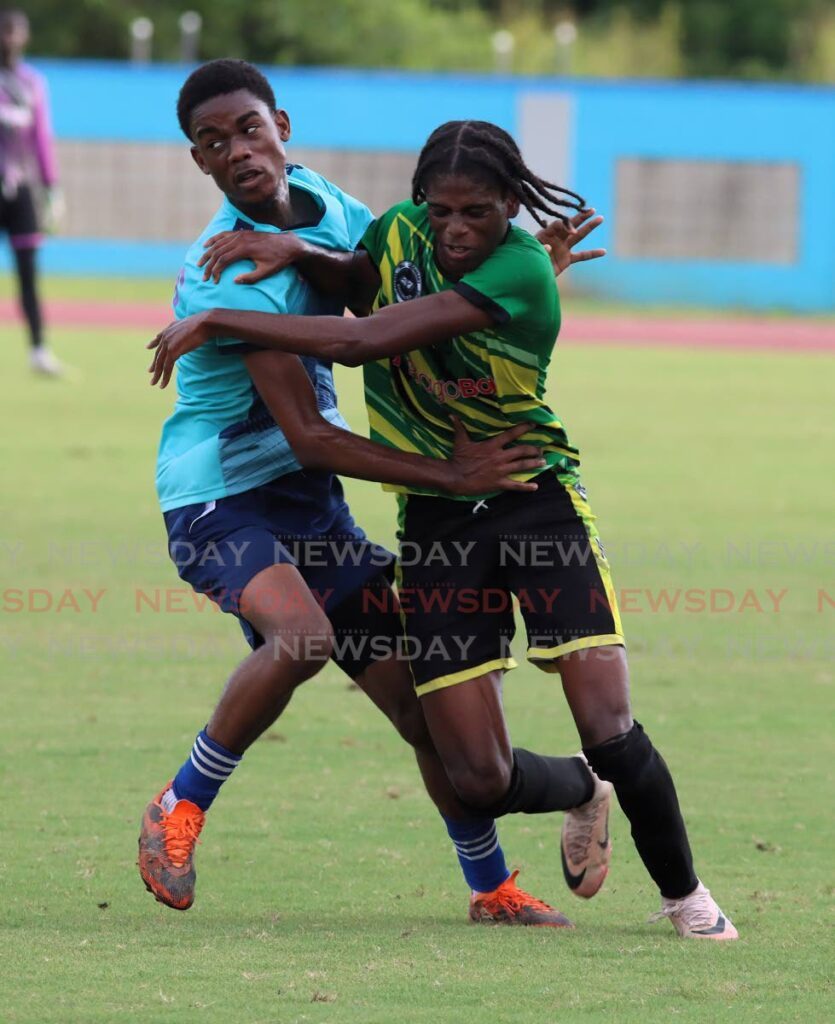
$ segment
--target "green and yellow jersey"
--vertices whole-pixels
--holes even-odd
[[[560,306],[551,261],[541,244],[525,231],[512,225],[505,239],[482,265],[456,282],[446,280],[434,259],[434,239],[426,208],[407,201],[395,206],[368,227],[361,242],[379,269],[382,281],[374,309],[452,288],[492,316],[493,326],[395,357],[378,360],[365,366],[365,391],[372,439],[400,450],[440,458],[449,457],[453,447],[452,415],[458,416],[474,440],[485,440],[522,421],[536,425],[517,442],[540,445],[548,466],[563,472],[572,472],[579,462],[578,451],[570,444],[561,420],[544,401],[546,373],[560,325]],[[386,485],[386,489],[407,493],[437,493],[420,488]],[[542,470],[518,476],[528,480]]]

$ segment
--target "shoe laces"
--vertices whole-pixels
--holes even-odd
[[[585,805],[572,809],[569,813],[572,825],[566,837],[567,852],[569,860],[574,863],[580,863],[586,858],[592,840],[593,832],[597,820],[600,803],[594,795]]]
[[[518,913],[523,907],[546,912],[553,912],[553,908],[546,903],[534,897],[517,886],[515,880],[519,873],[516,869],[508,879],[495,890],[479,901],[489,913],[494,913],[500,910],[504,910],[512,914]]]
[[[568,832],[566,841],[568,858],[573,863],[581,863],[586,857],[591,843],[593,829],[595,822],[595,816],[585,811],[576,811],[572,811],[573,825],[572,829]]]
[[[665,918],[678,917],[681,924],[691,931],[705,930],[711,928],[716,922],[717,907],[707,888],[701,886],[692,893],[680,899],[666,903],[661,910],[650,916],[649,923],[654,923]]]
[[[164,814],[162,821],[164,832],[164,842],[167,853],[173,865],[179,867],[185,864],[191,855],[203,826],[205,818],[203,812],[195,806],[193,811],[182,809],[178,806],[169,814]]]

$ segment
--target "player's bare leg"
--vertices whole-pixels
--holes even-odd
[[[241,613],[266,641],[248,656],[232,674],[205,731],[198,737],[191,755],[173,783],[169,783],[146,807],[140,836],[138,864],[141,877],[156,899],[175,909],[186,910],[193,904],[195,883],[193,853],[209,805],[249,745],[274,722],[287,705],[296,687],[317,673],[331,655],[331,625],[294,566],[283,564],[264,569],[251,580],[241,595]],[[292,637],[301,640],[307,658],[294,657],[294,645],[286,642]],[[191,787],[186,794],[176,792],[177,780],[184,777]]]
[[[420,702],[415,693],[412,677],[405,662],[393,656],[375,662],[354,680],[357,684],[392,723],[404,740],[412,746],[426,790],[442,815],[454,818],[467,817],[467,811],[460,802],[432,741]]]

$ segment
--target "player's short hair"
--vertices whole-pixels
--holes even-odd
[[[182,132],[191,140],[190,127],[191,117],[195,107],[217,96],[243,90],[247,90],[266,104],[272,114],[276,111],[276,100],[273,90],[265,76],[253,65],[246,61],[224,58],[205,63],[191,73],[181,88],[177,103],[177,116]]]
[[[475,120],[448,121],[432,133],[420,153],[412,182],[412,199],[417,205],[426,201],[426,189],[433,178],[441,174],[460,173],[501,188],[503,192],[513,194],[542,227],[546,224],[543,214],[566,221],[558,206],[578,210],[585,208],[585,200],[574,192],[540,178],[528,168],[515,141],[509,133],[492,123]]]

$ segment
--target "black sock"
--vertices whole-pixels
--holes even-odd
[[[590,799],[594,790],[594,781],[583,759],[579,757],[552,757],[536,754],[521,748],[513,748],[514,761],[511,781],[507,794],[493,805],[478,809],[481,815],[497,818],[509,813],[543,813],[574,808]]]
[[[698,883],[693,868],[692,856],[673,781],[668,768],[637,721],[629,731],[592,748],[584,748],[584,753],[593,771],[602,779],[612,782],[621,807],[630,822],[633,839],[644,864],[664,897],[678,899],[692,892]]]
[[[36,349],[42,345],[42,317],[36,287],[36,249],[23,249],[15,251],[19,290],[20,303],[29,328],[31,346]]]

